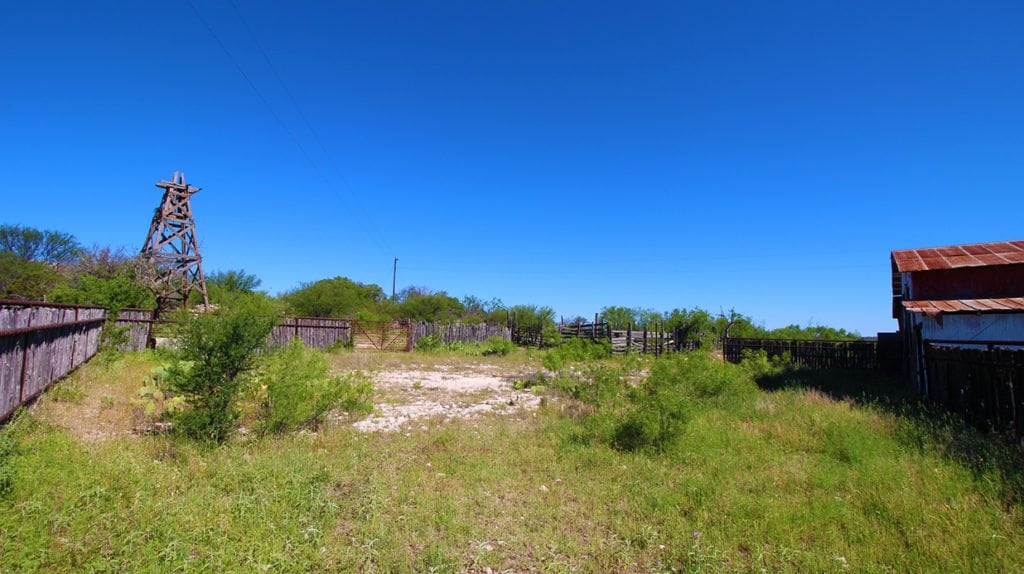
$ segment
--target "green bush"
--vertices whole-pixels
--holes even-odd
[[[567,364],[607,358],[611,356],[611,344],[605,339],[594,340],[579,338],[572,338],[552,349],[548,350],[542,360],[543,367],[551,371],[561,371]]]
[[[416,351],[431,353],[446,351],[474,356],[497,355],[501,356],[508,355],[516,348],[511,342],[501,337],[491,337],[485,343],[456,341],[445,343],[442,337],[435,335],[426,335],[418,340],[415,346]]]
[[[218,313],[191,314],[183,319],[178,339],[181,361],[172,365],[168,372],[171,390],[185,399],[189,407],[174,415],[175,430],[192,438],[220,443],[227,438],[238,416],[236,397],[241,382],[240,376],[252,367],[257,353],[263,348],[276,320],[275,308],[264,298],[257,295],[240,296]]]
[[[764,349],[758,350],[746,349],[742,351],[740,365],[755,381],[765,377],[780,375],[796,368],[788,351],[770,358]]]
[[[624,371],[618,368],[600,365],[587,368],[573,376],[563,374],[551,380],[551,385],[558,391],[579,401],[601,408],[610,408],[619,403],[625,398],[628,386],[625,382]]]
[[[492,336],[486,342],[483,353],[485,355],[492,355],[505,356],[511,353],[515,349],[515,345],[511,341],[499,336]]]
[[[331,376],[326,359],[322,353],[307,349],[300,340],[294,339],[286,348],[267,355],[257,370],[253,379],[258,388],[259,410],[259,431],[266,433],[279,433],[299,428],[318,426],[326,413],[336,408],[341,408],[348,412],[369,412],[372,408],[370,401],[373,388],[368,376],[358,371],[342,376]]]
[[[415,350],[423,352],[435,352],[445,348],[445,343],[442,337],[433,334],[429,335],[425,335],[416,341]]]
[[[725,406],[729,401],[742,400],[753,396],[757,391],[757,386],[744,368],[714,359],[707,353],[696,352],[668,356],[655,362],[646,380],[630,394],[631,406],[624,415],[616,431],[612,446],[625,450],[655,449],[664,450],[677,438],[694,411]]]

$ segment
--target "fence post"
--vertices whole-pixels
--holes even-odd
[[[29,346],[29,333],[27,332],[23,334],[23,344],[22,367],[19,385],[19,405],[24,401],[24,387],[26,375],[27,363],[27,358]],[[28,319],[26,323],[26,328],[31,326],[33,311],[28,311]]]

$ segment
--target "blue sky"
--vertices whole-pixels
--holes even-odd
[[[890,316],[888,252],[893,249],[1020,238],[1024,196],[1024,4],[1017,2],[387,2],[301,3],[196,0],[128,3],[8,3],[0,20],[0,172],[5,180],[0,221],[68,231],[87,244],[141,246],[160,193],[152,184],[179,169],[204,190],[193,199],[206,270],[245,268],[274,293],[337,274],[390,289],[392,257],[399,257],[399,286],[414,285],[518,303],[550,304],[561,316],[590,315],[605,306],[736,308],[769,326],[820,323],[872,333],[896,328]]]

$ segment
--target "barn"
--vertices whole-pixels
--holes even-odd
[[[891,252],[893,309],[893,317],[898,320],[904,351],[905,369],[920,392],[928,394],[928,382],[925,354],[928,345],[972,349],[1024,348],[1024,241],[1007,241],[931,248],[896,250]]]

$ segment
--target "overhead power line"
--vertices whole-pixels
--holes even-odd
[[[338,193],[331,182],[294,132],[277,112],[269,101],[259,89],[213,28],[191,0],[185,0],[197,18],[202,24],[231,63],[309,163],[314,171],[327,187],[339,200],[352,206],[359,212],[356,218],[368,232],[379,248],[387,250],[386,241],[377,228],[368,223],[369,219],[348,183],[332,163],[332,168],[343,182],[352,197],[350,201],[346,202]],[[282,86],[292,104],[320,147],[328,157],[329,164],[331,163],[329,155],[318,134],[312,126],[257,39],[235,4],[231,2],[232,8],[267,63],[275,77]]]

